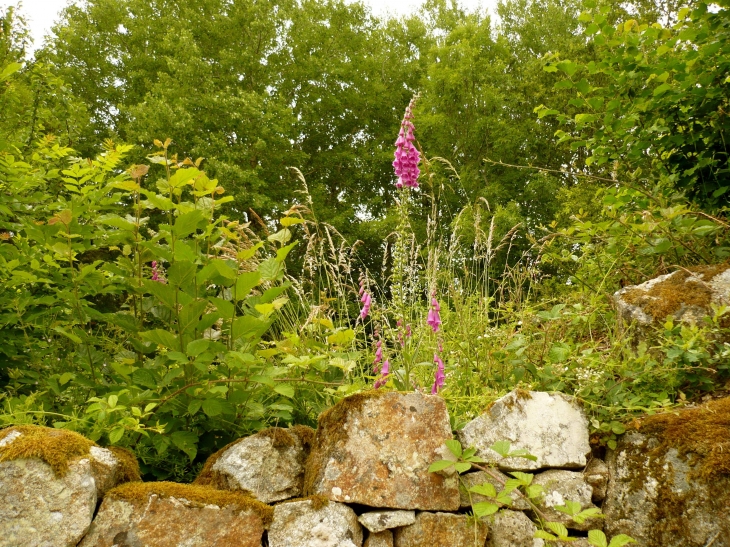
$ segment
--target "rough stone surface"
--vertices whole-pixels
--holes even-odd
[[[215,487],[233,490],[243,490],[251,492],[256,498],[265,503],[270,503],[301,496],[304,477],[304,466],[308,453],[300,438],[284,429],[277,428],[259,433],[242,439],[217,454],[211,470]],[[271,435],[269,431],[276,431],[278,435]]]
[[[37,458],[0,462],[0,547],[74,547],[89,529],[97,502],[97,494],[89,458],[81,459],[71,464],[66,476],[56,477],[49,465]]]
[[[398,509],[457,510],[459,506],[458,477],[428,472],[430,464],[442,458],[437,453],[447,439],[452,439],[448,414],[442,398],[419,393],[371,392],[348,397],[320,416],[316,439],[307,466],[305,481],[305,494],[322,494],[334,501],[365,504],[369,506]]]
[[[101,501],[108,490],[127,480],[124,476],[125,471],[123,462],[110,450],[96,446],[90,447],[91,464],[91,468],[95,483],[97,496],[97,500]]]
[[[414,524],[394,530],[394,547],[483,547],[488,533],[488,525],[480,520],[470,521],[466,515],[446,513],[437,513],[419,512],[416,516],[416,520]]]
[[[501,483],[486,472],[482,471],[461,475],[460,496],[460,509],[470,508],[472,503],[477,503],[487,501],[492,501],[485,497],[471,492],[471,504],[467,489],[477,485],[488,483],[494,485],[498,493],[502,489],[504,482],[510,478],[496,469],[492,471],[503,479]],[[531,509],[526,500],[514,490],[509,494],[513,501],[510,507],[519,511],[525,511]]]
[[[533,522],[522,512],[509,510],[502,510],[494,514],[482,519],[489,524],[489,535],[485,547],[544,547],[544,540],[534,537],[537,528]]]
[[[660,440],[653,436],[631,431],[621,438],[616,449],[608,452],[606,460],[610,475],[607,493],[602,509],[606,516],[605,529],[609,537],[621,533],[633,536],[641,547],[730,547],[730,477],[724,474],[706,481],[697,476],[700,462],[680,456],[675,448],[660,450]]]
[[[222,507],[191,502],[183,498],[165,497],[152,494],[145,499],[131,501],[108,496],[103,502],[91,528],[78,547],[230,547],[260,547],[264,528],[261,518],[254,511],[233,506]]]
[[[392,531],[388,530],[386,530],[376,533],[370,533],[366,539],[363,547],[394,547],[394,540]]]
[[[603,460],[594,457],[588,464],[583,473],[584,479],[592,488],[592,500],[595,502],[600,502],[605,499],[609,475],[608,467]]]
[[[625,287],[614,294],[614,300],[620,315],[626,320],[635,321],[644,325],[649,325],[656,321],[664,321],[667,315],[672,315],[675,320],[690,323],[697,323],[710,314],[712,304],[721,305],[730,303],[730,267],[726,264],[718,266],[705,266],[679,270],[660,276],[638,285]]]
[[[316,510],[311,499],[301,501],[287,502],[276,505],[274,511],[274,519],[268,533],[269,547],[362,547],[363,533],[354,511],[344,504],[332,502]]]
[[[389,529],[412,524],[415,522],[415,511],[396,510],[394,511],[376,511],[364,513],[358,517],[360,523],[371,532],[376,533]]]
[[[583,473],[564,470],[549,470],[542,473],[536,474],[531,484],[543,486],[545,492],[543,497],[537,503],[538,508],[545,514],[548,521],[560,522],[570,529],[585,531],[592,529],[602,529],[603,519],[599,517],[590,519],[581,524],[574,522],[570,516],[553,508],[564,505],[567,500],[580,503],[582,510],[596,507],[592,502],[592,487],[585,482]]]
[[[476,446],[478,455],[488,461],[497,463],[501,469],[526,471],[552,467],[563,468],[583,468],[586,464],[586,454],[590,453],[588,423],[585,413],[572,398],[564,394],[514,390],[494,403],[488,412],[469,422],[458,434],[463,446]],[[498,441],[510,441],[512,449],[525,449],[538,459],[534,462],[524,458],[503,458],[488,447]]]

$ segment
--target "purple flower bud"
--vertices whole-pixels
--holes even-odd
[[[389,375],[389,369],[390,365],[389,360],[385,360],[382,367],[381,372],[381,376],[375,383],[373,388],[378,389],[387,383],[387,378]]]
[[[364,303],[360,313],[360,318],[365,319],[369,313],[371,305],[371,298],[370,293],[364,292],[360,302]]]

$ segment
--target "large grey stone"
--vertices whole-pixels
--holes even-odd
[[[606,517],[605,529],[609,537],[622,533],[635,538],[640,547],[730,547],[730,476],[722,474],[707,479],[702,476],[703,455],[692,453],[682,456],[676,447],[666,447],[664,434],[645,434],[630,431],[620,439],[616,449],[608,452],[606,460],[610,475],[603,511]],[[717,439],[719,451],[727,452],[730,445],[726,437]]]
[[[304,465],[309,452],[309,444],[314,434],[313,430],[304,426],[299,426],[291,429],[271,428],[238,440],[210,457],[200,476],[196,479],[195,484],[211,485],[223,489],[248,491],[262,502],[270,503],[301,496],[304,477]]]
[[[564,470],[549,470],[535,475],[532,484],[542,486],[545,494],[538,500],[536,505],[545,516],[548,521],[559,522],[574,530],[586,531],[592,529],[603,529],[603,519],[599,517],[590,518],[581,523],[577,523],[568,515],[555,509],[556,506],[564,506],[567,501],[580,503],[582,510],[597,508],[592,502],[592,487],[585,482],[583,473]]]
[[[109,490],[88,533],[78,547],[208,547],[215,546],[260,547],[265,526],[271,518],[272,509],[245,494],[221,491],[206,487],[162,482],[158,483],[133,483]]]
[[[672,316],[675,320],[690,323],[697,323],[712,313],[711,305],[730,305],[730,266],[724,265],[701,266],[682,269],[660,276],[638,285],[625,287],[614,294],[614,300],[620,315],[624,319],[646,325],[665,320],[667,316]]]
[[[269,547],[362,547],[363,533],[354,511],[346,505],[335,502],[330,502],[320,507],[316,500],[305,500],[281,503],[275,506],[273,522],[268,533]]]
[[[488,525],[480,520],[470,519],[465,515],[437,512],[439,513],[418,512],[415,523],[409,526],[394,529],[394,547],[483,547],[488,533]]]
[[[139,478],[135,460],[131,455],[122,462],[113,451],[96,447],[93,442],[71,431],[26,425],[7,428],[0,432],[0,461],[0,481],[0,547],[56,547],[75,546],[88,530],[98,501],[107,489],[124,480]]]
[[[470,507],[474,504],[486,501],[493,501],[479,494],[467,492],[469,488],[487,483],[492,484],[497,492],[501,491],[504,487],[505,483],[510,477],[496,469],[492,469],[492,473],[501,479],[499,480],[485,471],[478,471],[461,475],[460,496],[460,508],[464,509]],[[525,511],[531,508],[523,496],[521,496],[517,490],[513,490],[510,494],[512,501],[510,508],[520,511]]]
[[[587,464],[586,455],[590,452],[588,422],[584,412],[572,397],[559,393],[554,393],[514,390],[495,402],[488,412],[469,422],[457,435],[465,448],[472,446],[477,447],[477,454],[489,462],[495,462],[501,469],[526,471],[552,467],[561,468],[583,468]],[[524,449],[537,458],[536,462],[514,457],[504,459],[489,447],[498,441],[509,441],[512,449]]]
[[[509,510],[502,510],[494,514],[482,519],[489,524],[489,535],[485,547],[544,547],[544,540],[534,537],[538,527],[522,512]]]
[[[376,533],[389,529],[412,524],[415,522],[415,511],[397,510],[389,511],[376,511],[363,513],[358,518],[360,523],[371,532]]]
[[[419,393],[369,392],[345,398],[320,416],[316,438],[307,466],[305,482],[305,495],[320,494],[334,501],[363,504],[373,507],[398,509],[457,510],[459,506],[458,477],[428,472],[430,464],[442,458],[438,452],[447,440],[452,438],[447,410],[443,398]]]

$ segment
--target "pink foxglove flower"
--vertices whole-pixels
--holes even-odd
[[[442,322],[440,316],[440,306],[438,302],[434,296],[431,302],[431,308],[429,311],[427,319],[427,323],[433,330],[433,332],[437,332]]]
[[[378,389],[383,386],[387,383],[387,379],[389,375],[389,369],[390,365],[389,360],[386,359],[382,367],[381,372],[381,376],[375,383],[373,388]]]
[[[418,177],[420,173],[418,166],[420,159],[420,153],[412,142],[416,139],[413,134],[414,130],[412,110],[415,101],[415,97],[409,104],[406,110],[396,142],[395,159],[393,163],[394,170],[397,177],[396,187],[401,188],[405,187],[418,188]]]
[[[371,297],[369,293],[363,292],[361,300],[363,306],[360,313],[360,318],[365,319],[369,313],[371,305]]]
[[[151,266],[152,264],[152,274],[151,279],[152,281],[156,281],[164,284],[165,283],[165,279],[160,276],[160,271],[158,268],[158,262],[156,261],[152,261]]]
[[[434,382],[432,386],[431,393],[433,394],[437,394],[440,388],[444,386],[445,381],[445,377],[444,364],[442,360],[436,352],[434,355],[434,361],[437,365],[437,369],[435,373]]]
[[[382,350],[382,340],[378,340],[376,345],[376,349],[374,363],[374,373],[378,373],[380,367],[377,365],[382,361],[383,357]]]

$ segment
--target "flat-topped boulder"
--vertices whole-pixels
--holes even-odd
[[[194,484],[209,485],[222,489],[248,491],[265,504],[302,496],[305,465],[314,435],[314,430],[305,426],[296,426],[288,429],[273,427],[234,442],[214,454],[209,458]]]
[[[602,508],[606,517],[605,530],[609,537],[619,534],[631,535],[642,547],[730,547],[730,422],[730,397],[713,401],[698,407],[652,416],[643,420],[638,431],[630,431],[621,437],[615,450],[609,450],[606,459],[610,476],[606,496]]]
[[[545,468],[567,468],[576,469],[586,467],[586,455],[590,453],[588,421],[581,407],[573,398],[565,394],[528,391],[516,389],[494,402],[487,412],[469,422],[458,434],[459,439],[464,447],[476,447],[477,455],[492,463],[496,463],[501,469],[527,471]],[[536,461],[516,457],[504,458],[490,448],[497,441],[510,441],[512,450],[523,449],[536,457]]]
[[[123,485],[108,492],[88,533],[78,547],[209,547],[213,546],[260,547],[265,527],[272,521],[273,509],[244,493],[217,490],[210,487],[161,482],[146,483],[136,482]]]
[[[448,414],[444,401],[439,397],[420,393],[380,392],[376,391],[353,395],[344,399],[320,416],[318,429],[307,466],[305,480],[305,493],[323,495],[334,501],[361,504],[380,508],[454,511],[459,509],[458,477],[428,472],[430,464],[443,458],[440,453],[446,440],[452,438]]]
[[[614,294],[614,300],[620,315],[626,320],[646,325],[663,321],[670,316],[679,321],[693,324],[712,314],[712,305],[730,305],[730,263],[716,265],[691,267],[660,276],[638,285],[624,287]]]
[[[361,514],[358,518],[359,522],[372,533],[377,533],[385,530],[412,524],[415,522],[415,511],[397,510],[387,510],[383,511],[374,511]]]
[[[10,427],[0,431],[0,547],[76,546],[90,527],[98,500],[107,489],[123,481],[140,479],[136,458],[122,450],[109,450],[98,447],[90,440],[72,431],[28,425]]]
[[[489,535],[485,547],[544,547],[544,540],[534,537],[537,530],[536,525],[522,512],[505,509],[487,517],[482,518],[489,525]]]
[[[332,502],[321,496],[314,496],[310,499],[285,502],[277,504],[274,509],[273,521],[268,532],[269,547],[361,547],[363,542],[363,533],[356,514],[351,508],[344,504]]]
[[[394,529],[394,547],[483,547],[485,543],[489,529],[487,524],[481,520],[474,520],[463,514],[420,512],[416,514],[415,523],[409,526]]]

